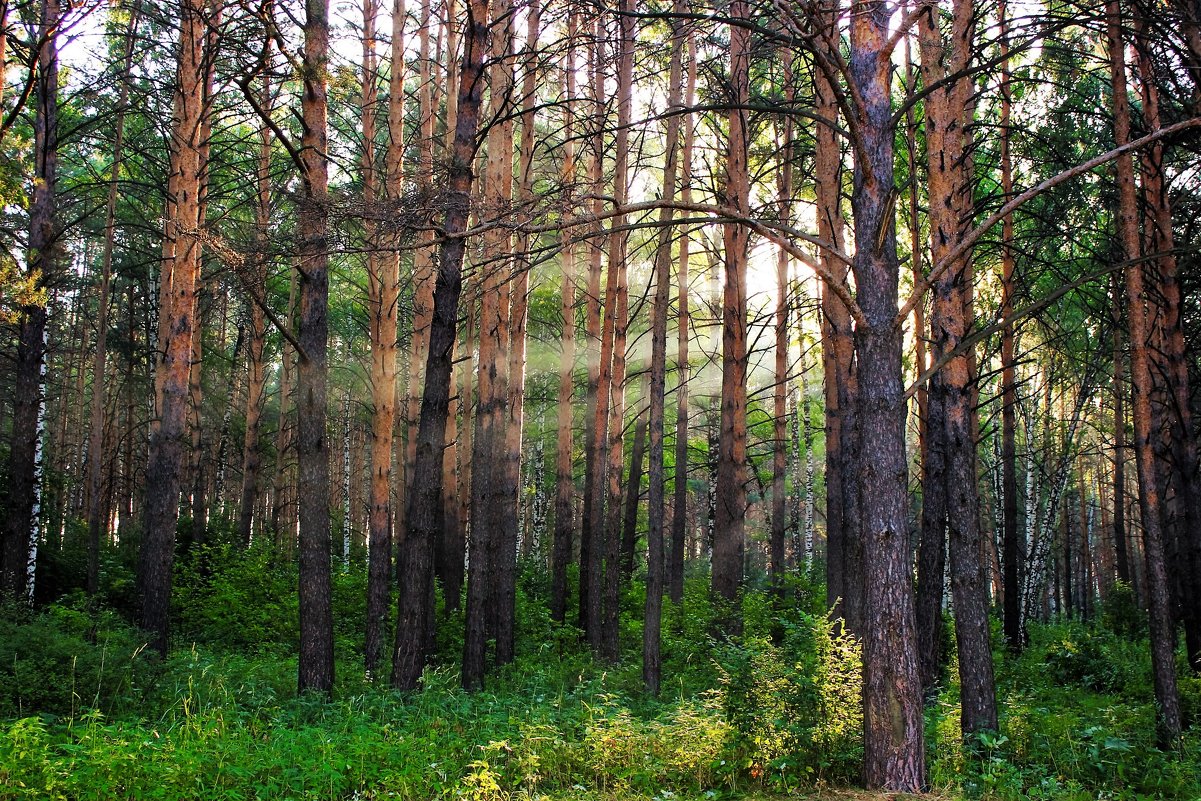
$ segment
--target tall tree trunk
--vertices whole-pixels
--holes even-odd
[[[847,606],[859,607],[860,588],[846,586],[848,544],[859,537],[855,527],[857,505],[852,456],[854,384],[853,371],[854,347],[850,312],[836,296],[836,291],[824,286],[821,293],[823,374],[825,378],[826,515],[827,557],[826,561],[827,603],[836,618],[848,619]],[[843,251],[844,225],[841,208],[842,178],[840,145],[835,131],[838,115],[834,81],[823,69],[815,73],[816,111],[822,119],[815,128],[815,181],[818,235]],[[847,286],[848,267],[824,249],[820,255],[824,274],[836,276],[843,287]],[[838,2],[827,2],[820,8],[818,27],[829,35],[835,29],[838,12]]]
[[[352,535],[352,455],[352,401],[349,389],[344,392],[342,407],[342,450],[341,491],[340,496],[342,511],[342,542],[341,555],[343,572],[348,568]]]
[[[412,488],[415,482],[414,463],[417,445],[418,416],[421,403],[424,366],[423,361],[428,352],[435,277],[435,235],[432,229],[418,231],[417,246],[414,252],[413,273],[414,288],[409,360],[406,422],[407,436],[404,464],[407,488]],[[430,31],[432,24],[432,0],[420,0],[418,39],[418,111],[417,162],[414,179],[421,191],[428,193],[433,192],[433,152],[435,129],[435,106]],[[403,526],[399,538],[402,549],[406,546]]]
[[[203,373],[204,323],[202,311],[203,287],[197,294],[195,305],[196,322],[193,326],[192,361],[189,378],[190,422],[192,445],[190,465],[192,484],[192,540],[196,545],[206,540],[209,514],[208,501],[210,478],[208,474],[209,463],[204,459],[210,449],[204,439],[204,400]],[[201,91],[204,109],[200,121],[199,146],[200,172],[198,176],[198,227],[204,227],[207,220],[208,198],[208,175],[212,135],[211,113],[215,59],[213,55],[207,55],[204,66],[204,74]],[[214,55],[219,42],[219,22],[222,9],[221,2],[211,0],[206,5],[209,16],[206,20],[205,48]],[[221,294],[222,312],[222,323],[219,342],[224,345],[228,307],[228,296]],[[197,267],[198,281],[202,279],[202,250],[198,244],[191,256],[200,263]],[[224,444],[219,437],[218,447]]]
[[[1021,617],[1021,560],[1022,548],[1019,540],[1016,450],[1016,420],[1017,394],[1014,328],[1008,321],[1001,330],[1001,380],[1002,430],[1001,434],[1003,557],[1003,627],[1009,650],[1016,652],[1026,644],[1026,638]],[[1013,194],[1012,163],[1010,148],[1010,136],[1012,93],[1010,80],[1007,3],[1001,0],[997,11],[1000,20],[1001,76],[1001,112],[1000,149],[1002,192],[1007,198]],[[1013,226],[1012,216],[1007,216],[1002,223],[1002,295],[1000,316],[1007,321],[1013,314],[1014,281]]]
[[[1113,537],[1116,560],[1117,578],[1124,583],[1130,584],[1133,579],[1127,542],[1125,507],[1126,499],[1126,416],[1124,407],[1125,363],[1124,345],[1122,340],[1121,287],[1116,272],[1111,286],[1113,329],[1113,382],[1114,478]]]
[[[629,233],[623,230],[628,216],[621,210],[627,202],[629,193],[629,131],[633,106],[634,22],[632,0],[620,0],[618,20],[617,93],[618,115],[613,147],[615,153],[613,199],[617,213],[613,218],[609,239],[609,285],[615,292],[613,300],[606,298],[606,311],[613,313],[609,391],[607,488],[604,549],[605,564],[601,648],[602,657],[614,663],[618,657],[618,633],[620,570],[621,481],[624,462],[625,397],[627,364],[628,292],[628,255]]]
[[[509,288],[507,392],[505,436],[500,460],[502,467],[499,495],[502,525],[499,534],[499,558],[493,567],[498,591],[496,644],[496,660],[499,666],[513,661],[517,546],[519,524],[518,511],[521,498],[521,458],[525,384],[526,322],[528,307],[530,244],[529,234],[519,230],[514,240],[515,251],[522,263],[513,262],[513,275]],[[539,0],[531,0],[527,5],[527,26],[523,70],[520,154],[518,168],[517,208],[522,215],[531,213],[534,197],[535,108],[537,97],[538,34],[540,21]],[[511,162],[512,132],[511,123],[506,123],[506,142]]]
[[[912,266],[911,271],[915,287],[924,279],[922,235],[919,198],[921,194],[918,175],[916,103],[912,102],[916,91],[916,83],[912,60],[912,44],[910,35],[905,35],[903,57],[906,94],[906,144],[909,175],[909,247]],[[927,350],[928,337],[924,301],[914,304],[913,313],[914,317],[913,330],[915,361],[915,375],[920,377],[928,367]],[[928,413],[928,389],[926,384],[919,384],[915,396],[917,412],[918,455],[923,469],[927,459]],[[909,6],[907,2],[904,7],[908,12]]]
[[[773,467],[770,553],[769,567],[773,592],[777,600],[782,600],[785,563],[785,544],[788,525],[788,510],[786,484],[789,446],[787,405],[790,334],[789,317],[789,258],[785,248],[778,247],[776,257],[776,282],[774,386],[773,391]],[[789,224],[793,182],[793,118],[785,114],[778,144],[781,152],[777,178],[777,212],[782,223]],[[786,107],[792,107],[795,97],[790,50],[784,50],[781,55],[785,62],[783,79]]]
[[[88,515],[88,561],[87,588],[89,595],[94,597],[99,589],[99,560],[101,539],[107,528],[107,517],[103,500],[104,431],[105,427],[107,340],[108,333],[116,211],[119,184],[124,154],[125,120],[133,58],[133,47],[140,15],[140,2],[131,9],[125,35],[123,70],[118,95],[112,163],[110,167],[109,190],[105,214],[105,232],[96,324],[97,331],[92,370],[92,392],[90,413],[88,463],[89,498]],[[1,50],[0,63],[4,63]]]
[[[669,570],[669,598],[678,605],[682,600],[683,593],[688,505],[689,419],[689,383],[691,372],[689,362],[690,323],[689,318],[689,273],[690,241],[688,230],[684,228],[679,235],[678,258],[678,272],[677,371],[678,381],[675,429],[675,450],[674,499]],[[683,144],[680,159],[680,195],[682,203],[691,204],[692,156],[695,137],[694,121],[691,114],[685,114],[681,122],[684,127]],[[690,108],[694,103],[697,79],[696,40],[690,31],[687,40],[687,67],[684,101],[684,108]]]
[[[40,304],[21,307],[14,378],[14,408],[7,475],[8,505],[0,554],[0,596],[31,604],[41,514],[42,430],[44,425],[47,322],[49,298]],[[33,77],[35,104],[33,155],[34,159],[33,194],[29,206],[28,273],[41,291],[53,285],[57,269],[58,227],[56,216],[56,188],[58,145],[58,69],[57,34],[61,14],[57,0],[43,0],[40,10],[37,59]]]
[[[205,542],[208,511],[207,476],[208,463],[205,457],[209,447],[204,438],[203,389],[203,369],[205,314],[204,286],[199,286],[194,303],[195,317],[192,333],[188,389],[189,404],[188,427],[191,444],[188,454],[188,472],[191,484],[190,507],[192,544],[199,545]],[[203,265],[200,245],[197,243],[194,258],[200,263],[198,267],[198,282],[203,280]],[[205,220],[204,190],[202,173],[200,190],[202,198],[199,212],[201,221]],[[202,171],[206,169],[203,146],[201,152]],[[208,306],[210,315],[212,310],[211,302]]]
[[[200,267],[198,239],[187,234],[199,227],[201,158],[200,143],[206,53],[203,0],[184,0],[180,4],[180,42],[178,75],[174,105],[171,150],[171,196],[164,235],[159,318],[158,362],[155,369],[155,395],[157,399],[157,425],[152,426],[146,472],[157,479],[147,486],[139,567],[139,584],[142,597],[141,626],[154,633],[153,646],[164,655],[168,646],[171,582],[189,389],[190,365]]]
[[[629,473],[626,477],[625,508],[621,531],[620,571],[622,580],[628,580],[635,568],[638,533],[638,512],[641,505],[642,494],[641,488],[647,444],[648,418],[641,413],[640,408],[649,391],[649,373],[644,373],[644,379],[640,383],[640,390],[634,404],[635,412],[635,423]]]
[[[989,628],[987,588],[979,521],[979,499],[972,414],[973,404],[972,355],[960,346],[970,329],[972,310],[970,289],[972,268],[970,252],[943,271],[934,284],[934,304],[931,325],[937,354],[953,354],[940,371],[941,410],[936,402],[931,404],[930,428],[941,428],[941,442],[932,442],[928,456],[933,460],[935,447],[945,447],[944,488],[951,563],[951,586],[954,602],[961,699],[961,727],[965,734],[997,729],[997,718]],[[928,189],[930,196],[931,257],[935,264],[942,265],[962,240],[965,226],[971,222],[972,198],[968,129],[974,84],[968,79],[972,50],[973,8],[969,0],[954,0],[950,43],[945,41],[932,12],[922,14],[919,25],[923,77],[925,86],[943,85],[926,97],[926,133],[929,161]],[[941,589],[935,594],[941,598],[942,573],[926,576]]]
[[[369,489],[367,622],[365,646],[365,670],[369,676],[375,673],[384,647],[384,621],[390,596],[392,549],[392,516],[391,495],[397,386],[398,324],[400,253],[394,240],[381,252],[378,229],[370,229],[368,267],[373,406],[370,485]],[[402,192],[404,136],[404,85],[405,0],[396,0],[392,9],[391,54],[388,115],[388,142],[385,153],[384,194],[389,201],[400,202]],[[377,58],[374,39],[379,0],[364,0],[364,79],[362,100],[364,147],[362,158],[365,200],[373,203],[377,189],[374,138],[377,97]]]
[[[482,281],[479,342],[478,401],[472,459],[472,499],[465,640],[462,679],[465,688],[478,688],[483,681],[487,640],[498,616],[494,558],[499,556],[498,539],[504,498],[500,493],[503,467],[501,450],[505,447],[508,360],[505,356],[508,270],[511,254],[509,234],[502,227],[485,234],[483,250],[489,261]],[[512,125],[501,119],[512,85],[512,68],[509,60],[512,26],[509,0],[501,0],[494,9],[490,75],[490,114],[493,120],[487,136],[487,164],[484,191],[487,214],[502,215],[511,199],[512,177]]]
[[[264,369],[264,349],[267,330],[264,311],[257,303],[249,302],[250,340],[248,344],[248,386],[242,462],[242,484],[240,498],[239,532],[244,545],[250,545],[254,513],[258,498],[258,482],[261,465],[260,428],[265,380]],[[272,134],[265,122],[259,128],[260,143],[257,176],[256,249],[253,280],[257,291],[265,289],[269,262]],[[261,106],[267,111],[271,106],[270,71],[271,38],[268,30],[264,40],[263,62],[264,66]],[[270,20],[271,8],[269,3],[264,10],[264,18]]]
[[[1165,375],[1169,396],[1168,410],[1172,476],[1183,515],[1183,525],[1178,527],[1180,555],[1173,562],[1177,567],[1181,593],[1179,606],[1189,662],[1195,672],[1201,672],[1201,474],[1198,469],[1198,448],[1193,424],[1188,355],[1182,324],[1183,307],[1174,240],[1171,202],[1164,173],[1164,144],[1158,140],[1143,152],[1143,187],[1148,207],[1149,241],[1157,257],[1159,300],[1162,316]],[[1159,92],[1145,37],[1144,21],[1136,22],[1141,41],[1137,49],[1144,118],[1152,132],[1161,129]]]
[[[649,695],[658,695],[661,683],[661,619],[664,584],[664,515],[666,503],[664,466],[664,438],[667,344],[667,320],[671,286],[671,249],[673,212],[670,206],[663,206],[659,216],[660,229],[654,261],[654,292],[652,310],[652,336],[649,387],[649,427],[648,559],[643,637],[643,681]],[[668,108],[678,108],[681,103],[682,66],[684,25],[679,21],[688,10],[688,0],[673,0],[673,11],[678,17],[671,22],[671,55],[668,77]],[[680,117],[672,114],[667,121],[662,197],[668,205],[675,199],[678,164]]]
[[[570,234],[565,234],[560,258],[564,277],[561,298],[562,330],[558,398],[556,470],[555,525],[552,552],[551,617],[558,622],[564,622],[566,617],[568,565],[571,559],[574,525],[573,430],[573,413],[575,357],[576,247]],[[574,211],[576,172],[575,149],[575,99],[576,45],[578,33],[578,15],[572,9],[568,12],[566,49],[563,77],[565,87],[561,179],[564,190],[564,206]]]
[[[716,485],[717,501],[713,548],[712,590],[715,595],[731,603],[738,597],[742,577],[746,504],[746,425],[747,331],[746,282],[749,230],[741,224],[728,222],[722,226],[725,255],[725,282],[723,296],[721,415]],[[726,201],[734,214],[749,215],[748,126],[746,107],[749,101],[750,33],[737,22],[750,18],[746,0],[734,0],[730,7],[730,76],[731,86],[728,145],[726,165]]]
[[[946,555],[946,496],[947,476],[945,435],[941,424],[945,417],[945,391],[942,373],[932,376],[926,404],[926,420],[935,424],[926,426],[925,449],[922,460],[922,496],[920,536],[917,558],[916,608],[917,642],[923,693],[929,698],[937,687],[944,662],[942,643],[942,618],[945,589]],[[932,356],[937,360],[942,352],[937,343],[933,343]],[[937,311],[931,322],[932,330],[939,324]]]
[[[850,11],[850,75],[858,100],[855,111],[859,145],[855,161],[852,207],[855,220],[855,251],[853,267],[864,322],[855,330],[858,371],[857,423],[863,452],[873,455],[859,466],[859,485],[873,490],[861,494],[861,521],[864,550],[873,556],[865,562],[864,668],[865,784],[894,791],[919,793],[925,785],[923,728],[920,682],[914,636],[914,607],[908,544],[906,468],[900,327],[895,324],[899,275],[892,207],[895,125],[891,103],[891,61],[889,23],[892,7],[878,0],[855,0]]]
[[[278,548],[287,542],[289,550],[295,533],[293,525],[285,525],[283,520],[287,490],[286,477],[287,452],[292,439],[288,411],[297,356],[291,343],[281,337],[281,372],[279,396],[279,408],[275,439],[276,460],[272,486],[271,525]],[[289,326],[293,325],[296,309],[298,285],[298,270],[289,270],[289,295],[286,320]],[[285,527],[288,534],[284,538]]]
[[[923,693],[932,698],[939,680],[944,661],[942,650],[942,627],[945,590],[948,488],[948,447],[946,426],[948,391],[946,371],[938,371],[930,380],[926,408],[924,449],[922,453],[922,496],[920,538],[918,549],[916,601],[917,641]],[[948,111],[954,100],[941,91],[927,97],[927,137],[932,143],[928,146],[930,197],[946,199],[931,206],[931,261],[936,264],[954,244],[961,208],[954,193],[959,188],[948,173],[956,169],[955,159],[963,156],[962,141],[948,159],[940,149],[947,144],[948,134],[962,134],[957,125],[952,131],[938,130],[939,124],[949,128]],[[948,69],[942,62],[944,47],[936,22],[927,14],[922,16],[919,48],[922,61],[921,70],[924,84],[930,87],[946,77]],[[954,311],[954,299],[947,298],[945,292],[933,301],[930,325],[932,359],[937,362],[944,355],[946,316]]]
[[[598,420],[604,420],[601,411],[601,370],[603,346],[601,314],[602,224],[598,221],[590,231],[588,271],[585,292],[585,338],[587,370],[585,421],[585,470],[582,506],[579,565],[578,624],[591,645],[599,634],[600,619],[598,598],[603,563],[593,555],[600,545],[595,522],[602,514],[603,496],[598,489],[604,482],[604,436],[598,437]],[[594,111],[592,120],[591,145],[587,183],[590,189],[589,212],[598,218],[602,210],[604,141],[603,134],[605,114],[602,29],[598,17],[590,31],[587,67],[591,82],[590,95]],[[606,410],[608,402],[606,389],[603,403]]]
[[[597,652],[601,647],[605,533],[604,516],[608,469],[610,388],[612,375],[612,345],[617,287],[617,268],[611,254],[605,289],[604,316],[602,321],[600,302],[600,280],[603,227],[598,222],[590,254],[588,294],[589,301],[586,331],[589,342],[589,429],[585,431],[591,477],[586,471],[581,548],[581,623],[590,646]],[[594,197],[590,211],[599,218],[603,210],[603,158],[605,151],[604,135],[606,112],[604,24],[599,16],[595,22],[591,48],[592,96],[596,111],[593,135],[593,157],[590,167],[590,182]]]
[[[471,0],[466,7],[464,51],[459,73],[456,128],[448,176],[448,194],[442,229],[449,235],[439,249],[438,273],[433,296],[433,316],[430,328],[430,347],[425,370],[425,386],[419,423],[414,474],[429,478],[413,486],[406,510],[407,540],[400,564],[402,582],[392,683],[400,689],[413,689],[420,678],[425,660],[426,628],[431,622],[427,607],[430,590],[432,542],[441,530],[441,460],[448,410],[459,299],[462,287],[462,263],[466,241],[460,234],[467,228],[473,177],[473,167],[483,88],[482,72],[489,41],[488,0]],[[465,659],[463,684],[476,687],[482,679],[482,663],[478,675],[469,676]],[[473,515],[473,546],[475,531],[483,527]],[[480,551],[472,550],[473,570]]]
[[[465,528],[470,500],[471,398],[471,383],[474,316],[468,310],[465,334],[460,351],[462,364],[457,398],[452,398],[448,411],[446,439],[443,462],[444,529],[440,577],[443,583],[446,608],[457,610],[461,607],[464,572]],[[446,57],[446,129],[444,133],[444,152],[452,153],[457,124],[458,70],[453,66],[458,56],[458,14],[454,0],[445,3]],[[461,429],[458,425],[457,415],[462,410],[464,423]]]
[[[1139,261],[1140,249],[1138,211],[1133,160],[1128,152],[1116,159],[1119,193],[1118,232],[1127,260],[1125,276],[1131,349],[1135,451],[1146,563],[1146,579],[1154,685],[1157,704],[1156,717],[1158,739],[1162,746],[1176,748],[1180,736],[1181,721],[1175,669],[1175,636],[1169,600],[1168,580],[1164,557],[1161,502],[1153,453],[1151,395],[1153,379],[1148,351],[1150,331],[1144,282],[1144,264]],[[1120,147],[1130,142],[1130,116],[1123,42],[1121,36],[1121,15],[1118,0],[1107,0],[1106,23],[1111,77],[1115,143]]]
[[[328,177],[327,134],[328,0],[307,0],[304,30],[301,163],[304,192],[299,210],[300,252],[300,294],[298,394],[299,597],[300,643],[297,684],[300,692],[312,690],[328,694],[332,691],[334,676],[329,497],[330,472],[327,428],[328,278]]]

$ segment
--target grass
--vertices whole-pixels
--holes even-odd
[[[78,605],[55,605],[35,615],[0,617],[0,799],[423,799],[608,801],[777,798],[864,801],[907,797],[854,790],[862,754],[857,644],[834,637],[820,609],[821,587],[797,584],[794,604],[777,614],[762,593],[749,592],[743,605],[744,634],[738,641],[718,642],[709,635],[714,617],[702,576],[689,583],[684,602],[666,610],[663,698],[649,699],[641,692],[637,582],[625,600],[622,661],[615,665],[595,664],[574,629],[549,622],[537,583],[527,579],[519,595],[519,653],[516,663],[491,673],[484,691],[468,695],[458,687],[459,626],[453,613],[443,614],[436,663],[426,672],[423,691],[402,695],[363,679],[352,625],[339,638],[338,684],[333,699],[296,696],[290,629],[270,618],[290,601],[249,602],[292,590],[251,554],[200,579],[180,576],[189,607],[177,620],[177,631],[195,641],[159,662],[143,649],[144,637],[111,611],[90,618]],[[1030,646],[1018,659],[996,652],[1001,729],[964,744],[959,733],[954,661],[939,699],[926,713],[929,773],[934,799],[1201,799],[1201,736],[1190,728],[1180,754],[1165,754],[1154,747],[1149,657],[1136,615],[1127,620],[1035,626]],[[1201,685],[1182,680],[1186,713],[1194,720],[1201,705]],[[342,575],[334,598],[357,604],[356,576]],[[249,638],[231,649],[223,640],[232,629]]]

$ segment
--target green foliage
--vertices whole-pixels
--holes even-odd
[[[1063,633],[1045,644],[1045,664],[1053,679],[1060,685],[1082,687],[1092,691],[1135,699],[1146,696],[1151,691],[1149,649],[1142,643],[1119,637],[1108,629],[1069,625],[1058,630]]]
[[[784,620],[782,642],[778,645],[763,637],[748,638],[742,646],[723,647],[721,661],[723,710],[737,733],[736,742],[740,761],[753,777],[775,791],[791,792],[815,781],[843,783],[856,780],[862,757],[861,676],[859,645],[853,637],[833,635],[831,622],[824,616],[797,615],[795,620]]]
[[[1201,735],[1189,730],[1179,754],[1166,753],[1156,748],[1153,694],[1147,641],[1120,636],[1108,627],[1067,623],[1043,627],[1031,626],[1032,644],[1017,659],[998,654],[998,690],[1001,716],[999,732],[986,733],[965,744],[960,737],[956,687],[950,686],[928,718],[928,750],[932,755],[931,780],[936,786],[960,788],[967,796],[994,799],[1172,799],[1201,797]],[[1181,682],[1184,700],[1195,690],[1190,679]]]
[[[173,601],[178,621],[178,640],[205,643],[233,651],[288,653],[295,652],[299,637],[295,569],[272,554],[269,544],[255,544],[244,552],[229,544],[196,546],[178,566]]]
[[[492,673],[484,692],[462,692],[456,667],[462,644],[462,617],[439,600],[437,653],[418,693],[402,695],[364,679],[360,659],[364,580],[360,566],[335,571],[334,604],[339,624],[336,698],[295,697],[294,566],[273,559],[268,548],[221,545],[219,532],[213,545],[193,549],[178,570],[177,642],[189,643],[162,662],[140,650],[144,640],[115,614],[54,605],[37,615],[11,613],[0,624],[0,799],[462,798],[483,801],[543,798],[699,798],[764,793],[798,795],[826,786],[858,783],[862,751],[860,651],[853,638],[836,636],[822,608],[823,586],[804,570],[787,578],[785,602],[749,588],[738,610],[743,632],[737,636],[714,635],[732,610],[714,605],[703,572],[689,576],[681,604],[664,606],[664,681],[661,700],[643,694],[638,649],[643,591],[636,580],[623,596],[621,663],[597,665],[574,627],[552,622],[547,611],[545,576],[528,564],[518,585],[518,660]],[[1000,730],[964,742],[959,730],[955,674],[928,716],[927,742],[933,784],[950,795],[994,799],[1192,798],[1200,795],[1201,738],[1191,730],[1178,757],[1156,750],[1147,643],[1107,626],[1070,623],[1032,629],[1032,644],[1018,659],[998,655]],[[1194,720],[1201,702],[1201,681],[1183,676],[1180,689],[1187,719]]]
[[[154,675],[154,669],[145,651],[146,641],[139,632],[125,624],[112,612],[103,612],[90,616],[79,609],[66,606],[52,606],[34,615],[13,611],[0,617],[0,716],[15,716],[33,714],[71,715],[84,708],[98,708],[111,711],[127,711],[135,708],[141,699],[141,690]]]
[[[1119,581],[1115,583],[1108,596],[1102,603],[1101,617],[1104,627],[1117,634],[1128,638],[1146,636],[1148,629],[1147,613],[1139,606],[1137,597],[1131,585]]]

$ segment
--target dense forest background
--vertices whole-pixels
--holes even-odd
[[[841,787],[999,798],[1180,798],[1201,796],[1201,491],[1196,426],[1201,126],[1201,11],[1195,2],[947,0],[596,4],[571,0],[364,0],[362,4],[280,0],[0,0],[0,460],[0,798],[613,798],[822,793]]]

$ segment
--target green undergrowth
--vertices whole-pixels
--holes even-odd
[[[1000,728],[964,742],[959,730],[958,685],[950,680],[927,717],[932,782],[947,791],[984,799],[1066,799],[1070,801],[1164,799],[1201,800],[1201,680],[1191,674],[1182,655],[1177,667],[1186,732],[1176,753],[1161,751],[1155,743],[1155,708],[1149,652],[1142,613],[1120,592],[1105,608],[1100,620],[1084,623],[1076,621],[1031,626],[1029,646],[1015,657],[999,647],[995,650]],[[954,677],[955,664],[951,665],[947,676]],[[993,641],[1000,645],[999,631]]]
[[[861,757],[857,645],[831,636],[828,622],[806,599],[816,596],[799,582],[786,614],[777,614],[761,594],[749,594],[741,610],[744,631],[737,637],[713,637],[718,611],[710,606],[703,578],[690,581],[684,602],[665,611],[664,692],[657,701],[641,693],[637,588],[626,595],[622,661],[615,665],[595,664],[573,627],[552,624],[528,581],[519,592],[519,656],[515,663],[493,672],[483,692],[464,693],[454,664],[462,642],[457,612],[440,607],[439,651],[419,693],[401,694],[364,679],[350,634],[339,641],[338,684],[333,699],[294,696],[296,662],[286,654],[292,630],[269,619],[288,603],[269,596],[284,590],[272,566],[248,554],[249,567],[205,568],[205,577],[181,576],[189,610],[176,616],[176,628],[198,641],[161,662],[146,651],[139,633],[110,613],[93,618],[80,609],[60,605],[5,623],[0,669],[4,722],[0,724],[0,798],[99,799],[380,799],[711,798],[788,793],[854,782]],[[230,631],[259,635],[252,648],[243,638],[227,648]]]
[[[88,612],[82,600],[67,599],[36,612],[0,615],[0,799],[472,799],[477,801],[768,798],[878,798],[869,794],[836,790],[858,782],[862,752],[859,650],[853,639],[832,636],[819,583],[798,576],[787,604],[775,605],[761,587],[747,593],[739,611],[743,629],[736,637],[713,634],[732,611],[713,607],[703,575],[689,578],[683,602],[665,609],[662,698],[650,699],[641,692],[641,583],[635,580],[623,600],[620,662],[596,664],[573,627],[554,624],[546,613],[544,580],[536,570],[524,574],[518,594],[518,653],[516,663],[491,672],[483,692],[464,693],[455,667],[462,647],[460,614],[439,601],[438,649],[420,692],[402,695],[363,677],[356,611],[363,576],[350,569],[335,575],[334,606],[345,617],[337,630],[338,682],[332,698],[295,696],[293,569],[263,553],[222,550],[182,560],[173,624],[180,647],[163,661],[145,649],[145,637],[114,611]],[[1136,617],[1126,629],[1107,617],[1105,624],[1034,626],[1031,645],[1018,659],[997,651],[1001,729],[964,744],[958,730],[957,689],[951,679],[926,716],[931,782],[941,798],[1062,799],[1201,798],[1198,735],[1190,731],[1178,756],[1154,749],[1149,659]],[[1182,686],[1190,722],[1198,715],[1198,682],[1186,678]]]

